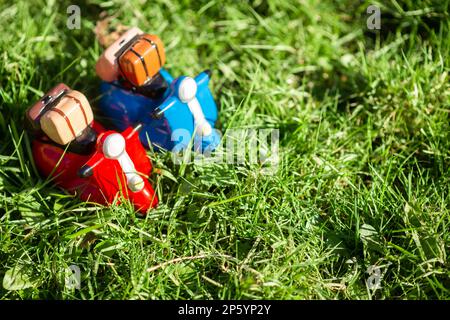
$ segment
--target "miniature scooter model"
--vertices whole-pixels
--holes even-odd
[[[157,36],[146,35],[137,28],[132,28],[123,35],[106,50],[99,59],[96,67],[97,73],[103,81],[100,88],[102,94],[99,104],[100,108],[120,130],[140,121],[143,125],[143,129],[140,134],[141,142],[148,148],[150,142],[158,148],[176,151],[186,148],[194,135],[194,149],[203,152],[214,149],[220,142],[220,134],[214,127],[217,117],[217,107],[208,86],[210,77],[210,71],[201,72],[196,78],[182,77],[175,79],[161,66],[165,63],[164,47]],[[153,37],[153,42],[151,46],[145,39]],[[141,75],[147,75],[146,80]],[[129,68],[131,64],[133,69]]]
[[[55,184],[71,193],[75,193],[84,201],[89,201],[107,205],[116,200],[120,201],[119,195],[129,200],[140,213],[145,214],[147,210],[157,205],[158,201],[157,197],[147,178],[151,171],[151,162],[139,140],[138,135],[141,126],[130,127],[121,133],[106,130],[93,119],[93,114],[89,103],[83,94],[70,88],[64,84],[59,84],[50,91],[26,112],[29,130],[33,134],[32,149],[34,160],[39,171],[43,176],[54,179]]]

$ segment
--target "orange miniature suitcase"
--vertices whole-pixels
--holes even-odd
[[[165,63],[165,54],[163,45],[161,40],[155,35],[144,34],[140,36],[119,57],[118,62],[120,71],[124,77],[134,85],[137,86],[142,86],[154,77]]]

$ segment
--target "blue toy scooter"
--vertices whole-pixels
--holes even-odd
[[[218,114],[216,103],[208,87],[210,76],[210,70],[202,72],[194,78],[183,76],[175,79],[162,67],[159,73],[169,86],[160,96],[151,98],[124,88],[118,81],[110,82],[102,82],[100,87],[101,95],[99,106],[102,111],[118,129],[122,130],[139,122],[143,124],[143,128],[140,133],[140,139],[144,146],[149,147],[150,143],[158,149],[163,149],[176,152],[186,149],[193,139],[194,150],[201,152],[212,151],[220,144],[220,132],[214,127]]]

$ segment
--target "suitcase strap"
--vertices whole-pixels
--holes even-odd
[[[89,125],[86,113],[83,107],[81,102],[77,98],[72,96],[68,94],[66,96],[75,100],[76,104],[77,103],[81,110],[85,121],[86,126],[88,126]]]
[[[156,49],[157,53],[160,66],[160,68],[162,67],[162,63],[159,50],[157,45],[153,40],[145,38],[146,37],[142,37],[141,39],[149,43]]]
[[[133,53],[139,58],[143,65],[147,78],[149,78],[148,70],[145,62],[144,58],[140,55],[132,48],[130,48],[130,51]]]
[[[74,130],[72,126],[70,121],[65,113],[59,109],[53,108],[52,107],[51,111],[54,111],[64,118],[74,138],[76,138],[76,135]]]

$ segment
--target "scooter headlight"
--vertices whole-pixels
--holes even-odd
[[[116,159],[124,152],[125,148],[125,141],[124,137],[120,134],[118,133],[114,133],[105,138],[103,146],[103,152],[106,157],[112,159]]]
[[[179,86],[178,93],[180,99],[183,103],[187,103],[193,99],[195,98],[197,90],[197,84],[193,78],[187,77],[186,78],[182,80]]]

